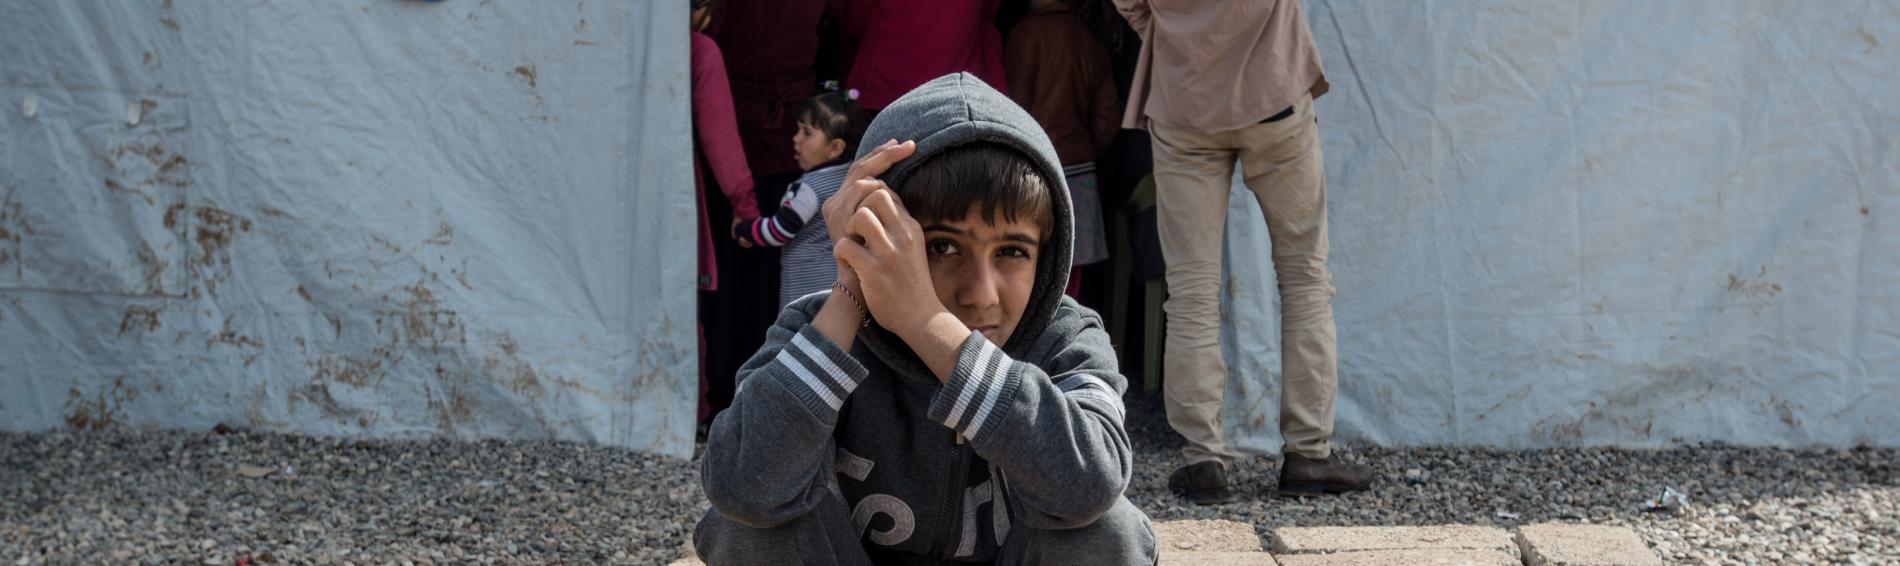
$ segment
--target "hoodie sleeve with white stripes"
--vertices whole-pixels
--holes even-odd
[[[771,528],[807,514],[823,499],[835,452],[832,434],[843,402],[867,376],[867,369],[809,324],[811,315],[802,308],[785,308],[777,322],[768,329],[764,347],[736,372],[737,390],[731,405],[712,422],[702,463],[702,485],[712,506],[728,519],[755,528]]]
[[[1098,316],[1065,300],[1054,320],[1026,356],[1035,362],[1013,359],[976,332],[965,341],[953,376],[932,401],[928,417],[963,434],[977,454],[997,467],[1008,489],[1022,505],[1022,518],[1033,529],[1059,529],[1086,526],[1108,511],[1122,496],[1132,474],[1132,451],[1124,426],[1124,408],[1121,398],[1127,381],[1119,372],[1114,350]]]

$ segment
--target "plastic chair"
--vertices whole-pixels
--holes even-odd
[[[1163,306],[1166,298],[1165,261],[1160,251],[1155,206],[1155,183],[1153,175],[1143,178],[1114,216],[1114,277],[1111,330],[1118,340],[1127,339],[1128,301],[1134,285],[1142,286],[1143,304],[1143,327],[1140,340],[1143,354],[1142,382],[1144,391],[1152,393],[1158,390],[1163,377],[1161,368],[1165,331]]]

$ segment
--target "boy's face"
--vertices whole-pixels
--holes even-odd
[[[1039,225],[1031,219],[1020,216],[1013,222],[1001,217],[985,219],[980,207],[973,207],[962,220],[937,222],[924,226],[925,248],[935,292],[944,306],[970,329],[982,332],[987,339],[998,346],[1004,345],[1017,328],[1033,290],[1040,251]]]
[[[837,158],[843,154],[845,147],[844,141],[831,138],[805,120],[800,120],[796,123],[798,128],[793,138],[793,147],[797,163],[801,170],[809,170]]]

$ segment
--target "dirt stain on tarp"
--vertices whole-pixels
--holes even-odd
[[[139,198],[149,206],[155,206],[155,201],[153,197],[139,189],[127,187],[110,178],[106,178],[103,183],[104,188],[109,192],[119,192],[131,194]]]
[[[176,203],[167,208],[162,219],[164,227],[173,230],[188,230],[199,251],[194,263],[199,267],[204,289],[213,297],[217,296],[217,288],[230,273],[232,262],[230,247],[239,234],[251,232],[254,223],[250,219],[213,206],[194,206],[184,203]],[[192,226],[180,228],[188,220],[192,222]],[[193,295],[197,294],[197,289],[192,289]]]
[[[418,419],[434,424],[442,434],[451,435],[478,420],[486,427],[505,420],[535,427],[553,438],[558,430],[543,408],[546,396],[581,394],[607,400],[607,396],[578,380],[567,378],[523,358],[526,347],[505,332],[476,352],[470,349],[468,321],[452,307],[444,294],[469,285],[467,260],[449,257],[457,231],[452,224],[439,220],[433,230],[416,242],[375,235],[363,236],[371,271],[324,269],[330,278],[350,280],[349,288],[358,290],[390,279],[389,269],[420,261],[421,276],[371,297],[370,320],[344,324],[324,289],[289,288],[329,321],[337,341],[326,347],[320,339],[298,342],[314,356],[305,361],[312,373],[289,392],[292,405],[308,404],[320,411],[320,418],[346,424],[381,417],[413,424]],[[350,394],[372,393],[389,377],[419,372],[427,372],[421,391],[426,405],[421,415],[380,413],[381,404],[352,407]],[[326,301],[315,301],[316,294],[326,294]],[[515,422],[510,413],[519,414],[524,420]]]
[[[536,115],[531,118],[545,124],[550,121],[546,108],[545,99],[538,91],[538,74],[534,65],[520,65],[513,68],[513,74],[525,80],[535,100]]]
[[[160,13],[158,20],[161,24],[168,28],[175,33],[181,32],[181,28],[175,17],[175,13],[173,0],[164,0],[161,6]]]
[[[1731,296],[1744,303],[1750,305],[1755,315],[1759,316],[1772,304],[1777,295],[1783,291],[1783,287],[1777,283],[1766,281],[1767,272],[1764,264],[1754,279],[1744,279],[1734,274],[1729,274],[1726,289]]]
[[[445,222],[439,222],[436,231],[428,238],[422,242],[426,244],[441,246],[446,247],[453,244],[455,231],[453,226]]]
[[[161,326],[159,315],[163,307],[157,308],[135,304],[127,306],[120,324],[119,335],[122,336],[131,331],[150,332],[156,332]]]
[[[248,232],[254,227],[251,220],[214,207],[198,207],[192,212],[196,219],[194,241],[199,245],[201,252],[200,263],[209,266],[221,262],[228,265],[230,260],[228,254],[224,254],[238,232]]]
[[[375,345],[358,352],[327,353],[308,363],[313,372],[299,392],[293,389],[291,400],[310,402],[322,410],[324,417],[339,421],[355,418],[361,424],[367,418],[361,411],[347,410],[336,404],[329,388],[336,384],[357,388],[373,387],[381,383],[389,371],[405,361],[432,362],[438,377],[449,377],[449,367],[460,367],[459,353],[466,344],[466,329],[457,311],[441,308],[433,290],[427,287],[426,281],[420,281],[383,296],[386,306],[378,310],[374,321]],[[465,422],[470,413],[468,399],[451,386],[452,394],[447,402],[431,398],[429,409],[446,425]],[[339,340],[344,334],[341,318],[325,312]],[[307,301],[316,304],[309,291],[299,285],[297,292]]]
[[[1771,396],[1772,402],[1777,412],[1779,420],[1786,426],[1792,429],[1799,428],[1800,422],[1795,416],[1788,401],[1783,399],[1776,399]]]
[[[148,242],[140,241],[136,259],[145,267],[141,275],[141,284],[146,294],[165,295],[162,274],[170,266],[170,261],[161,257],[151,246]]]
[[[162,193],[175,193],[191,184],[185,174],[190,162],[186,157],[168,152],[154,135],[139,140],[115,146],[97,155],[102,164],[104,179],[102,183],[107,192],[132,195],[149,206],[157,206],[158,200],[169,200],[174,197]],[[157,101],[147,98],[138,102],[142,115],[149,115],[159,106]],[[162,196],[155,196],[150,190],[157,190]]]
[[[126,378],[122,375],[115,379],[110,387],[102,388],[92,396],[88,396],[77,388],[70,388],[64,416],[64,421],[69,429],[80,430],[102,431],[114,427],[124,418],[123,407],[125,403],[136,400],[140,392],[137,388],[128,386],[124,382]]]
[[[35,229],[26,217],[24,207],[16,197],[16,187],[8,187],[4,197],[0,197],[0,267],[12,262],[16,279],[23,278],[24,252],[24,237],[36,234]]]
[[[1594,366],[1607,366],[1613,373],[1621,375],[1641,375],[1648,378],[1630,387],[1621,387],[1609,393],[1603,400],[1587,402],[1587,410],[1573,418],[1553,414],[1532,425],[1531,435],[1560,443],[1582,441],[1584,427],[1591,423],[1606,424],[1634,437],[1653,438],[1657,408],[1670,404],[1685,408],[1702,402],[1716,391],[1717,383],[1739,382],[1734,376],[1746,374],[1745,368],[1738,366],[1724,368],[1715,366],[1661,365],[1617,361],[1586,352],[1568,356],[1558,356],[1553,360],[1560,365],[1588,364]],[[1739,387],[1724,386],[1724,391],[1739,394]],[[1635,408],[1646,408],[1639,414]]]
[[[312,381],[290,391],[289,398],[291,405],[301,402],[317,407],[323,418],[344,424],[354,419],[361,426],[366,426],[372,419],[364,412],[347,408],[338,403],[332,394],[328,383]]]
[[[1753,300],[1761,300],[1772,299],[1784,289],[1779,284],[1763,281],[1762,278],[1766,276],[1766,267],[1763,265],[1760,272],[1753,281],[1741,278],[1734,274],[1728,274],[1727,290],[1732,293]]]
[[[537,74],[534,66],[524,65],[513,68],[513,72],[525,80],[530,89],[537,89]]]
[[[248,368],[259,359],[263,351],[264,344],[260,339],[240,333],[233,328],[234,315],[227,315],[219,332],[211,336],[206,342],[206,350],[210,351],[215,346],[221,345],[231,347],[245,353],[243,367]]]

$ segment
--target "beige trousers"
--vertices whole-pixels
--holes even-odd
[[[1229,132],[1206,133],[1152,124],[1160,242],[1167,265],[1166,338],[1164,360],[1164,399],[1170,425],[1188,441],[1184,451],[1188,464],[1215,460],[1231,466],[1237,455],[1227,445],[1220,419],[1228,372],[1220,349],[1220,307],[1223,241],[1230,188],[1236,162],[1242,166],[1245,184],[1259,202],[1268,226],[1282,307],[1282,356],[1283,390],[1279,423],[1286,451],[1317,459],[1329,456],[1337,386],[1335,330],[1330,300],[1334,292],[1326,262],[1328,251],[1323,161],[1310,95],[1296,103],[1294,116]]]

